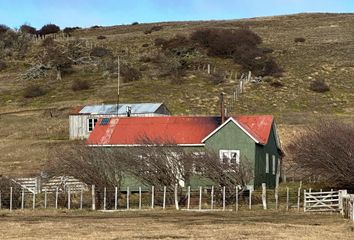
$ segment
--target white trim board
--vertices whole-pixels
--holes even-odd
[[[236,125],[245,133],[253,140],[257,143],[260,144],[260,142],[255,138],[245,129],[233,118],[231,116],[230,118],[217,128],[206,137],[202,140],[202,144],[203,143],[208,139],[222,128],[228,123],[231,121]]]

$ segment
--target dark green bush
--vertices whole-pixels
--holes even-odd
[[[45,95],[46,93],[47,92],[38,85],[31,85],[27,87],[24,90],[23,96],[26,98],[33,98]]]
[[[72,84],[71,89],[74,91],[78,91],[85,90],[90,88],[90,86],[88,82],[89,81],[83,80],[74,80]]]
[[[315,92],[322,93],[326,92],[330,90],[330,87],[325,82],[323,79],[319,79],[312,81],[310,84],[310,90],[314,91]]]

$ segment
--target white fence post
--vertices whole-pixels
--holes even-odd
[[[44,201],[44,207],[46,210],[47,206],[47,189],[45,189],[44,192],[45,196],[43,197],[45,198]]]
[[[289,187],[286,187],[286,211],[289,211]]]
[[[178,197],[178,184],[175,184],[175,202],[176,210],[179,210]]]
[[[58,206],[58,187],[56,188],[55,201],[55,207],[57,210]]]
[[[235,207],[236,212],[238,212],[238,206],[239,208],[238,204],[238,200],[239,202],[238,198],[239,186],[236,186],[236,198],[235,202],[236,206]]]
[[[190,207],[190,189],[191,191],[190,186],[188,186],[187,195],[187,208],[189,211]]]
[[[249,189],[249,208],[251,211],[252,207],[252,189]]]
[[[163,209],[165,209],[166,205],[166,186],[164,186],[163,189]]]
[[[36,201],[36,196],[35,195],[37,194],[33,193],[32,204],[32,209],[35,209]]]
[[[70,211],[71,207],[71,190],[69,185],[68,187],[68,208]]]
[[[10,211],[12,211],[12,206],[13,192],[13,187],[10,187],[10,204],[9,202],[10,206]]]
[[[142,206],[142,190],[140,186],[139,188],[139,210],[141,210]]]
[[[151,191],[152,189],[151,194],[151,207],[153,210],[154,206],[154,186],[152,186],[152,187]]]
[[[81,187],[80,196],[80,208],[82,211],[83,207],[83,190]]]
[[[24,200],[25,190],[26,189],[22,188],[21,201],[21,207],[22,211],[24,208]]]
[[[200,185],[199,190],[199,209],[198,207],[199,211],[202,209],[202,188]]]
[[[92,210],[96,210],[95,197],[95,185],[92,185],[92,193],[91,191],[92,197]]]
[[[127,193],[126,206],[128,211],[130,208],[130,201],[129,196],[130,198],[129,194],[130,196],[130,191],[128,186],[127,189]]]
[[[222,206],[224,212],[225,210],[226,204],[225,199],[226,197],[225,186],[223,186],[222,193],[222,202],[223,200],[222,204],[224,204]]]
[[[277,211],[278,209],[278,197],[279,199],[278,194],[278,185],[275,189],[275,207]]]
[[[306,212],[306,190],[304,190],[304,204],[303,202],[304,208],[304,212]],[[311,189],[310,190],[311,192]]]
[[[117,210],[118,200],[118,189],[119,188],[115,187],[115,200],[114,209]]]
[[[266,183],[262,183],[262,199],[263,209],[265,210],[267,209],[266,196]]]
[[[106,187],[104,187],[104,197],[103,195],[104,199],[103,206],[103,210],[106,210],[106,190],[107,192]]]
[[[212,186],[211,191],[211,210],[213,210],[214,206],[214,186]]]

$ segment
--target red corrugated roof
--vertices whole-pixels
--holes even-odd
[[[163,117],[141,117],[119,118],[111,118],[109,124],[105,125],[101,125],[100,120],[89,137],[87,143],[91,145],[124,145],[143,144],[145,139],[151,140],[156,143],[187,144],[202,144],[202,140],[220,126],[220,117],[214,117],[179,116],[165,116]],[[269,135],[273,120],[273,116],[239,116],[233,117],[246,131],[261,143],[265,144],[268,140]]]

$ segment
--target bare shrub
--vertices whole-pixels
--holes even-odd
[[[77,80],[77,79],[73,81],[71,88],[74,91],[78,91],[85,90],[90,88],[89,82],[85,80]]]
[[[323,79],[319,79],[312,81],[310,84],[310,90],[314,91],[315,92],[322,93],[326,92],[330,90],[330,88],[327,84]]]
[[[90,29],[96,29],[101,28],[101,26],[95,25],[93,26],[91,26]]]
[[[45,25],[39,30],[40,34],[45,36],[45,35],[58,33],[60,31],[60,27],[54,24],[47,24]]]
[[[153,61],[152,60],[152,58],[151,57],[147,55],[144,55],[140,57],[140,61],[145,63]]]
[[[163,50],[172,53],[173,55],[180,56],[184,56],[193,52],[195,49],[192,42],[185,36],[178,34],[176,36],[170,39],[166,40],[161,39],[157,41],[157,38],[155,41],[155,45],[157,44],[161,44],[162,51]]]
[[[142,76],[141,72],[137,69],[129,65],[126,65],[126,64],[121,67],[121,73],[124,78],[125,83],[126,82],[130,82],[139,80]]]
[[[316,177],[327,183],[329,187],[333,187],[354,189],[354,142],[351,140],[354,139],[354,129],[353,125],[337,121],[323,119],[308,127],[306,127],[304,132],[298,134],[286,150],[290,153],[293,160],[293,165],[294,171],[302,174],[304,178],[310,177]]]
[[[165,43],[167,40],[163,38],[156,38],[154,42],[155,42],[155,46],[158,47],[162,47]]]
[[[20,207],[21,201],[21,194],[22,190],[20,185],[15,183],[16,182],[12,181],[10,177],[8,177],[0,175],[0,192],[2,193],[1,198],[0,206],[3,210],[9,207],[10,199],[10,194],[6,194],[6,193],[10,193],[10,189],[12,186],[13,191],[12,198],[12,208],[16,208]]]
[[[149,44],[146,43],[141,46],[145,48],[150,46],[149,45]]]
[[[216,85],[220,84],[225,82],[225,79],[223,75],[219,74],[211,74],[210,77],[211,81]]]
[[[96,57],[104,57],[110,55],[111,55],[111,51],[103,47],[94,47],[91,51],[90,55]]]
[[[135,26],[133,25],[138,25],[140,23],[138,22],[134,22],[130,25]]]
[[[274,87],[275,88],[279,88],[284,86],[285,85],[281,82],[277,80],[270,82],[270,86]]]
[[[7,67],[6,63],[4,61],[0,61],[0,71],[2,71],[6,69]]]
[[[24,90],[23,96],[26,98],[33,98],[45,95],[46,93],[47,92],[38,85],[31,85],[27,87]]]
[[[294,40],[295,43],[303,43],[307,40],[303,37],[296,37]]]
[[[2,34],[8,31],[9,30],[11,29],[7,26],[3,24],[0,24],[0,34]]]
[[[100,40],[104,40],[108,37],[101,35],[100,35],[96,37],[98,38],[96,39]]]
[[[163,27],[161,26],[152,26],[152,27],[144,31],[145,34],[150,34],[155,31],[159,31],[163,29]]]

